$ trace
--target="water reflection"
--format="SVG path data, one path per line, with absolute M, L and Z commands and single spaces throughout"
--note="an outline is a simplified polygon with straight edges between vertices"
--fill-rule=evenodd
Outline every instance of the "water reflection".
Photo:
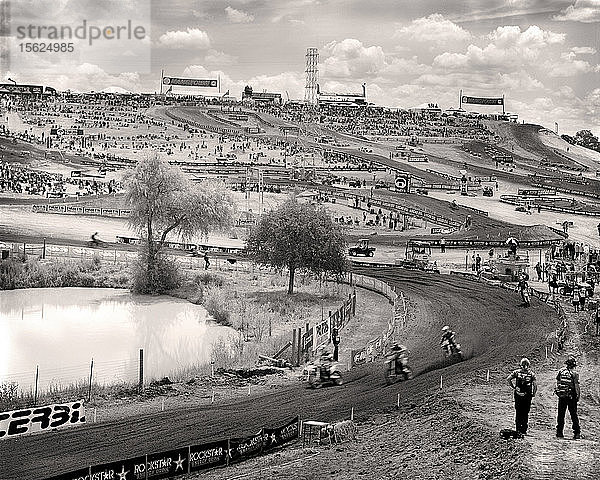
M 207 363 L 210 359 L 211 345 L 220 338 L 228 336 L 234 331 L 211 322 L 205 309 L 185 301 L 167 297 L 146 297 L 131 295 L 127 291 L 110 289 L 63 288 L 59 289 L 31 289 L 0 292 L 0 381 L 15 381 L 25 389 L 34 382 L 36 365 L 40 368 L 40 387 L 44 388 L 53 383 L 66 384 L 87 378 L 90 370 L 90 361 L 94 358 L 94 379 L 100 383 L 124 380 L 131 381 L 137 379 L 140 347 L 144 349 L 144 369 L 146 378 L 158 378 L 188 366 Z

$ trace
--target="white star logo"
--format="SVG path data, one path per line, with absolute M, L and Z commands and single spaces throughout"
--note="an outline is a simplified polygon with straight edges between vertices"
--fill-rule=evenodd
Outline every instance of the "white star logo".
M 275 433 L 273 433 L 270 435 L 271 441 L 274 445 L 275 444 L 277 440 L 276 441 L 276 437 Z
M 178 459 L 179 460 L 175 461 L 176 465 L 175 473 L 180 467 L 183 471 L 183 462 L 186 460 L 181 458 L 180 454 L 178 454 Z
M 118 471 L 117 474 L 119 476 L 119 480 L 127 480 L 127 474 L 130 472 L 124 470 L 124 464 L 122 467 L 122 471 L 119 473 Z

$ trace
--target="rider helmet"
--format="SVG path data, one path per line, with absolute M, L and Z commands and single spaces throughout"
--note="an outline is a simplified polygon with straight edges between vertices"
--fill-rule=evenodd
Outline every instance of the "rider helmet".
M 523 357 L 520 362 L 520 366 L 525 368 L 529 368 L 531 364 L 528 358 L 524 357 Z
M 450 327 L 448 326 L 444 326 L 443 328 L 442 326 L 442 331 L 444 332 L 448 332 L 450 329 Z
M 576 358 L 572 355 L 568 357 L 568 358 L 565 362 L 565 364 L 569 367 L 574 367 L 577 365 Z

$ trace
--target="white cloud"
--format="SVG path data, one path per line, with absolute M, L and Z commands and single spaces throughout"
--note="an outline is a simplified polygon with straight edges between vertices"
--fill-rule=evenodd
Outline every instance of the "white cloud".
M 560 55 L 560 59 L 556 60 L 555 59 L 544 62 L 543 67 L 547 74 L 552 77 L 570 77 L 595 71 L 600 71 L 600 66 L 595 66 L 595 67 L 588 62 L 583 60 L 577 60 L 576 53 L 572 52 L 565 52 Z
M 572 47 L 570 50 L 576 54 L 594 54 L 596 53 L 596 49 L 592 47 L 588 47 L 587 46 L 583 47 Z
M 425 17 L 419 18 L 412 21 L 410 25 L 400 28 L 396 32 L 395 37 L 398 38 L 408 39 L 420 42 L 428 42 L 440 45 L 444 45 L 451 41 L 467 41 L 473 36 L 466 30 L 449 20 L 439 13 L 435 13 Z
M 160 36 L 157 45 L 172 48 L 190 48 L 207 49 L 210 45 L 210 38 L 206 32 L 196 28 L 188 28 L 184 31 L 168 31 Z
M 324 59 L 321 63 L 324 77 L 352 77 L 360 79 L 363 76 L 369 76 L 376 75 L 387 66 L 385 55 L 381 46 L 375 46 L 365 47 L 362 42 L 356 39 L 346 39 L 340 42 L 333 41 L 325 45 L 321 51 L 321 54 Z
M 554 20 L 559 21 L 569 21 L 587 23 L 591 23 L 600 22 L 600 0 L 576 0 L 574 4 L 567 7 L 566 9 L 562 10 L 560 14 L 553 17 Z
M 226 6 L 225 10 L 228 20 L 232 23 L 250 23 L 254 21 L 254 16 L 250 14 L 240 10 L 235 9 L 230 6 Z
M 210 49 L 207 53 L 205 57 L 205 62 L 209 64 L 216 65 L 231 65 L 236 62 L 238 57 L 228 54 L 224 52 Z
M 533 25 L 523 32 L 519 26 L 500 26 L 486 37 L 491 42 L 483 48 L 473 44 L 469 45 L 465 53 L 454 53 L 446 52 L 434 58 L 434 65 L 448 69 L 458 69 L 471 68 L 477 70 L 493 68 L 504 69 L 518 67 L 530 67 L 532 62 L 536 61 L 540 55 L 548 46 L 563 43 L 566 35 L 543 30 L 537 26 Z

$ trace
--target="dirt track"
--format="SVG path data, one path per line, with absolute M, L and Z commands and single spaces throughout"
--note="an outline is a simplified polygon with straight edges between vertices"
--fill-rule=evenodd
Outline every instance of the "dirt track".
M 405 403 L 418 403 L 423 396 L 438 389 L 440 374 L 444 375 L 444 384 L 450 386 L 461 382 L 464 375 L 508 361 L 513 362 L 522 354 L 530 354 L 556 326 L 556 317 L 547 305 L 536 302 L 527 310 L 519 305 L 518 296 L 505 291 L 458 277 L 431 275 L 400 270 L 385 269 L 377 272 L 377 277 L 384 278 L 408 295 L 411 313 L 407 326 L 400 338 L 412 352 L 412 361 L 417 377 L 410 382 L 390 387 L 384 386 L 379 363 L 369 364 L 349 372 L 343 387 L 309 391 L 300 386 L 212 406 L 173 410 L 112 422 L 93 424 L 67 431 L 0 442 L 3 480 L 44 478 L 84 466 L 211 440 L 254 432 L 262 426 L 276 425 L 298 414 L 305 419 L 319 419 L 330 421 L 348 417 L 353 406 L 356 419 L 364 419 L 395 404 L 397 392 Z M 440 326 L 451 324 L 458 334 L 469 360 L 443 368 L 438 343 Z

